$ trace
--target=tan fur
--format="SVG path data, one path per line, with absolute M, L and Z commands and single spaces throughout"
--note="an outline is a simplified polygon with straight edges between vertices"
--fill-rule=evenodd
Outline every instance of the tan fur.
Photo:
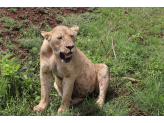
M 109 76 L 108 67 L 104 64 L 94 64 L 75 46 L 71 49 L 72 53 L 72 58 L 70 62 L 65 63 L 60 57 L 60 52 L 64 53 L 68 53 L 71 51 L 66 47 L 75 45 L 75 38 L 79 29 L 79 27 L 74 25 L 71 29 L 65 26 L 57 26 L 50 32 L 43 32 L 40 34 L 44 37 L 44 41 L 41 48 L 40 57 L 40 69 L 41 91 L 41 100 L 39 104 L 40 105 L 35 106 L 34 109 L 35 113 L 37 111 L 43 112 L 47 106 L 48 104 L 49 98 L 49 94 L 50 92 L 53 79 L 53 76 L 52 72 L 54 72 L 55 76 L 55 81 L 54 86 L 59 94 L 62 98 L 62 102 L 60 108 L 58 109 L 58 113 L 61 111 L 69 109 L 70 103 L 71 100 L 76 103 L 82 101 L 80 98 L 84 97 L 90 94 L 94 91 L 98 93 L 99 93 L 98 99 L 96 103 L 102 106 L 103 102 L 104 102 L 107 90 L 109 86 Z M 60 38 L 58 37 L 62 37 L 62 39 Z

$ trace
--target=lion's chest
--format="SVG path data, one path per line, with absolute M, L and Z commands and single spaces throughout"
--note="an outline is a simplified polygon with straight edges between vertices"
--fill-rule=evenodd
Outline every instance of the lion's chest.
M 72 70 L 72 69 L 65 65 L 57 64 L 56 64 L 53 71 L 55 75 L 61 78 L 68 77 L 70 74 Z
M 60 68 L 54 68 L 53 72 L 54 72 L 55 75 L 61 78 L 64 78 L 62 71 Z

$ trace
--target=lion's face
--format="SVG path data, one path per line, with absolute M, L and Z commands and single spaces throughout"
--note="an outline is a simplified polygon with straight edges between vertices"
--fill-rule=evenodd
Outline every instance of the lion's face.
M 57 55 L 59 55 L 62 60 L 67 63 L 68 62 L 70 62 L 73 56 L 73 54 L 76 50 L 75 41 L 77 32 L 79 28 L 76 26 L 71 27 L 73 28 L 69 28 L 65 26 L 59 26 L 55 27 L 51 32 L 42 32 L 41 34 L 49 43 L 50 47 L 54 50 Z

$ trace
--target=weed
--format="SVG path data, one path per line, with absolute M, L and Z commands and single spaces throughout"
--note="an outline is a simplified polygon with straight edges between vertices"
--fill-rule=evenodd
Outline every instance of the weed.
M 3 31 L 7 33 L 10 34 L 11 30 L 12 29 L 6 29 Z
M 12 45 L 6 45 L 5 48 L 6 48 L 13 52 L 14 51 L 17 49 L 16 46 Z
M 0 30 L 0 36 L 2 36 L 2 30 Z
M 8 11 L 15 13 L 17 13 L 18 8 L 14 7 L 10 7 L 9 6 Z
M 35 26 L 30 23 L 29 25 L 29 29 L 27 31 L 25 28 L 21 28 L 20 31 L 20 35 L 24 37 L 25 38 L 29 37 L 33 37 L 40 36 L 40 30 L 38 26 Z M 26 21 L 26 23 L 27 23 L 27 22 Z
M 38 19 L 37 17 L 32 19 L 35 21 L 39 20 Z
M 53 15 L 52 11 L 50 14 L 49 12 L 49 16 L 52 17 Z
M 3 17 L 8 16 L 8 13 L 7 12 L 3 12 L 2 15 Z
M 3 38 L 0 38 L 0 44 L 2 44 L 3 46 L 4 42 L 2 39 Z
M 37 10 L 37 12 L 41 14 L 45 14 L 45 11 L 43 7 L 39 7 Z
M 4 80 L 2 81 L 1 82 L 1 87 L 0 85 L 1 89 L 0 88 L 1 92 L 1 99 L 2 97 L 1 101 L 5 100 L 10 98 L 10 96 L 14 96 L 21 90 L 19 90 L 21 87 L 21 83 L 16 84 L 16 83 L 19 79 L 19 77 L 20 77 L 18 72 L 16 71 L 20 68 L 20 64 L 15 65 L 14 63 L 13 65 L 14 59 L 14 58 L 9 60 L 5 60 L 12 55 L 9 54 L 3 57 L 2 58 L 1 65 L 0 63 L 1 73 L 1 80 Z M 2 104 L 4 103 L 2 102 L 1 102 Z M 6 83 L 3 83 L 4 82 Z
M 18 16 L 22 19 L 27 19 L 28 15 L 28 13 L 26 13 L 23 15 Z
M 9 32 L 10 31 L 14 29 L 19 30 L 22 26 L 22 24 L 16 21 L 13 21 L 15 20 L 8 17 L 2 17 L 0 20 L 0 24 L 1 22 L 5 23 L 5 27 L 10 28 Z
M 62 22 L 62 20 L 60 15 L 57 15 L 56 18 L 57 21 Z

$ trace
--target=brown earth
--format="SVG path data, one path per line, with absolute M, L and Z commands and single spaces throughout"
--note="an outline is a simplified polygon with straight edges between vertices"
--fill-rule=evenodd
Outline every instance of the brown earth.
M 142 110 L 138 109 L 138 107 L 133 103 L 132 103 L 128 105 L 128 108 L 132 107 L 132 111 L 128 114 L 131 116 L 151 116 L 148 114 L 143 112 Z
M 40 7 L 16 7 L 17 11 L 15 13 L 14 11 L 12 12 L 9 7 L 7 8 L 0 8 L 0 18 L 2 18 L 4 16 L 10 17 L 16 21 L 20 22 L 27 19 L 28 20 L 33 24 L 33 25 L 38 26 L 44 21 L 49 24 L 50 27 L 53 28 L 58 25 L 60 25 L 61 21 L 57 20 L 56 17 L 58 15 L 63 15 L 67 14 L 68 15 L 72 13 L 75 14 L 80 14 L 86 12 L 87 12 L 88 8 L 86 7 L 60 7 L 62 8 L 56 7 L 48 7 L 44 8 Z M 19 34 L 19 30 L 17 29 L 12 30 L 11 33 L 9 33 L 3 32 L 6 28 L 5 26 L 1 25 L 0 26 L 0 30 L 2 30 L 2 33 L 0 36 L 0 39 L 1 37 L 3 41 L 7 35 L 11 41 L 11 45 L 13 45 L 17 47 L 16 55 L 14 55 L 11 57 L 16 57 L 17 55 L 21 55 L 20 59 L 23 59 L 30 54 L 29 52 L 24 50 L 22 47 L 18 46 L 18 45 L 14 40 Z M 127 90 L 127 92 L 121 92 L 123 91 L 117 90 L 121 87 L 114 86 L 114 88 L 106 98 L 107 100 L 108 101 L 112 99 L 112 97 L 117 98 L 119 95 L 124 96 L 128 96 L 129 94 L 130 93 L 126 93 L 130 90 Z M 142 110 L 138 109 L 138 107 L 133 103 L 132 103 L 126 108 L 132 108 L 131 112 L 127 115 L 134 116 L 149 116 L 149 114 L 144 113 Z M 5 47 L 0 43 L 0 50 L 6 51 Z M 44 30 L 46 26 L 44 22 L 40 27 L 41 30 Z M 28 25 L 27 24 L 25 28 L 28 29 Z M 54 14 L 49 14 L 52 13 Z M 13 35 L 15 36 L 10 36 Z
M 56 16 L 60 15 L 61 16 L 66 14 L 67 15 L 72 14 L 70 13 L 77 14 L 83 13 L 87 11 L 88 7 L 14 7 L 15 10 L 16 8 L 16 11 L 12 10 L 12 8 L 8 7 L 4 8 L 3 6 L 1 9 L 0 7 L 0 18 L 4 17 L 9 17 L 15 20 L 15 21 L 20 22 L 24 20 L 29 20 L 32 24 L 36 26 L 40 26 L 40 30 L 44 30 L 47 23 L 52 28 L 53 28 L 61 23 L 61 21 L 56 19 Z M 29 55 L 29 52 L 18 46 L 16 42 L 13 40 L 16 39 L 18 37 L 19 33 L 19 29 L 14 29 L 9 33 L 7 33 L 3 30 L 8 29 L 8 28 L 1 24 L 0 27 L 1 32 L 2 30 L 2 34 L 0 35 L 0 39 L 1 37 L 3 41 L 7 35 L 8 36 L 11 42 L 11 44 L 17 47 L 17 54 L 21 55 L 20 59 L 22 59 Z M 4 46 L 0 43 L 0 50 L 6 51 L 4 50 L 6 50 Z M 28 24 L 24 27 L 27 29 L 28 29 Z

